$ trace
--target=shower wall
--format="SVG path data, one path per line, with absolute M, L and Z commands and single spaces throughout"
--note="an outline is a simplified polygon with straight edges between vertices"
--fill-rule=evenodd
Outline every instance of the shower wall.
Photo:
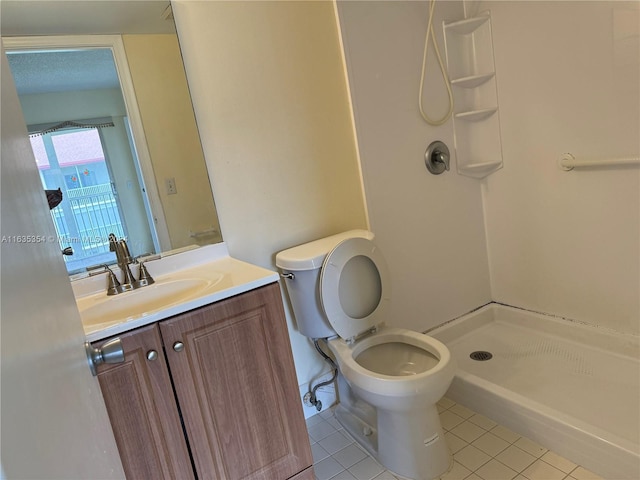
M 491 300 L 580 320 L 624 332 L 640 333 L 640 175 L 636 166 L 566 172 L 559 169 L 556 160 L 567 151 L 578 157 L 638 156 L 640 145 L 638 2 L 519 1 L 465 2 L 468 13 L 491 10 L 500 113 L 504 168 L 481 181 L 461 176 L 453 170 L 435 178 L 425 171 L 422 156 L 428 143 L 439 138 L 453 148 L 452 121 L 439 128 L 426 125 L 417 113 L 417 95 L 427 14 L 427 2 L 337 2 L 371 225 L 389 262 L 394 286 L 390 323 L 423 331 Z M 446 109 L 446 93 L 431 50 L 424 101 L 433 117 Z M 442 20 L 463 19 L 463 2 L 438 2 L 434 26 L 440 39 Z
M 491 298 L 480 181 L 456 175 L 454 163 L 450 171 L 438 176 L 431 175 L 424 166 L 424 152 L 431 142 L 442 139 L 453 152 L 453 134 L 451 121 L 440 127 L 429 126 L 420 118 L 417 102 L 423 49 L 427 24 L 428 2 L 376 1 L 338 1 L 337 6 L 346 59 L 361 164 L 371 227 L 389 265 L 393 293 L 387 324 L 423 331 L 489 302 Z M 447 108 L 446 91 L 434 56 L 430 51 L 423 104 L 431 118 L 439 118 Z M 463 18 L 462 1 L 437 3 L 434 25 L 443 54 L 442 19 L 455 20 Z
M 489 177 L 483 189 L 493 297 L 496 301 L 580 320 L 620 331 L 638 334 L 640 329 L 640 175 L 638 167 L 622 167 L 564 172 L 557 167 L 557 158 L 566 151 L 577 157 L 620 157 L 640 154 L 640 132 L 640 12 L 638 2 L 537 2 L 481 2 L 478 10 L 491 9 L 502 131 L 504 168 Z

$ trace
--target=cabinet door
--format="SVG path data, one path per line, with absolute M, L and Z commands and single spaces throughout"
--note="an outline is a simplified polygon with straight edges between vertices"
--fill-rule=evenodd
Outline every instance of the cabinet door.
M 265 479 L 276 480 L 289 478 L 311 465 L 312 459 L 300 400 L 278 283 L 271 285 L 178 316 L 160 323 L 161 331 L 167 350 L 167 356 L 190 442 L 197 475 L 201 479 Z
M 168 371 L 158 327 L 154 324 L 120 335 L 125 355 L 125 362 L 117 364 L 103 364 L 98 366 L 98 377 L 127 479 L 193 479 L 194 475 Z M 148 359 L 147 355 L 152 351 L 157 353 L 155 359 Z M 98 347 L 104 342 L 95 342 L 94 346 Z

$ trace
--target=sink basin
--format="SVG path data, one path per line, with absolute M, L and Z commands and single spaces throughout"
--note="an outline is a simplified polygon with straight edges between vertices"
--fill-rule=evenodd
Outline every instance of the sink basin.
M 230 257 L 225 242 L 177 252 L 163 254 L 161 258 L 148 262 L 149 272 L 155 280 L 154 284 L 112 296 L 106 296 L 108 280 L 104 275 L 87 276 L 72 280 L 73 292 L 84 329 L 86 341 L 90 343 L 102 340 L 194 310 L 278 281 L 279 275 L 275 272 Z M 140 274 L 135 267 L 132 272 L 136 277 Z M 116 276 L 121 277 L 120 272 L 115 271 Z
M 169 280 L 153 284 L 139 289 L 113 296 L 107 296 L 106 292 L 84 298 L 80 298 L 77 302 L 83 324 L 88 327 L 108 323 L 119 323 L 132 318 L 144 316 L 154 312 L 199 296 L 223 277 L 219 278 L 193 278 Z

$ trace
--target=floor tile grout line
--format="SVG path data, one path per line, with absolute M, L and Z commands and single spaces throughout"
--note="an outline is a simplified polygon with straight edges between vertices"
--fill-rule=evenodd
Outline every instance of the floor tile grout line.
M 448 410 L 463 420 L 449 429 L 442 428 L 446 434 L 450 434 L 464 444 L 455 452 L 458 453 L 469 446 L 472 446 L 490 458 L 483 462 L 473 470 L 456 460 L 455 462 L 471 472 L 466 478 L 473 475 L 481 476 L 476 473 L 492 460 L 516 473 L 516 476 L 521 476 L 528 479 L 523 473 L 538 461 L 554 469 L 563 474 L 563 479 L 570 477 L 578 469 L 583 467 L 565 459 L 574 465 L 568 472 L 542 458 L 550 452 L 562 458 L 552 450 L 551 450 L 525 436 L 521 435 L 498 423 L 462 405 L 448 399 L 451 404 L 446 408 L 439 404 L 439 416 Z M 331 458 L 344 469 L 335 474 L 331 479 L 339 475 L 344 472 L 348 472 L 355 477 L 349 469 L 360 463 L 366 461 L 369 457 L 384 469 L 369 480 L 375 480 L 376 476 L 381 476 L 387 473 L 393 475 L 381 465 L 367 452 L 356 442 L 353 442 L 348 445 L 344 446 L 337 451 L 328 455 L 326 458 Z M 534 460 L 523 468 L 513 468 L 496 457 L 500 455 L 512 446 L 519 451 L 532 457 Z M 333 457 L 354 444 L 367 456 L 347 468 L 335 459 Z M 504 442 L 507 446 L 498 451 L 494 454 L 489 453 L 473 444 L 486 434 L 490 433 L 495 437 Z M 483 434 L 469 442 L 455 434 L 452 430 L 467 422 L 481 430 Z M 516 445 L 521 439 L 543 449 L 542 453 L 526 450 L 519 445 Z M 315 421 L 312 425 L 322 422 L 326 422 L 336 430 L 330 434 L 338 432 L 345 433 L 343 428 L 339 429 L 333 426 L 330 422 L 331 418 L 335 418 L 334 414 L 322 416 L 322 420 Z M 516 438 L 512 440 L 508 440 L 493 432 L 499 428 L 501 428 L 513 434 Z M 492 423 L 488 428 L 470 420 L 475 416 L 480 416 Z M 468 410 L 465 417 L 451 410 L 457 405 Z M 483 425 L 487 425 L 486 421 L 482 420 Z M 349 439 L 354 440 L 349 435 Z M 464 410 L 460 412 L 464 414 Z

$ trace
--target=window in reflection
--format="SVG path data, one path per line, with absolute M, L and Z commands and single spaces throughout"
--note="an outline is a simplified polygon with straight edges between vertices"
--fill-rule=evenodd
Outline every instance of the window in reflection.
M 114 255 L 109 249 L 108 235 L 114 232 L 119 238 L 128 236 L 123 219 L 99 132 L 97 128 L 65 130 L 30 137 L 32 146 L 44 188 L 52 190 L 61 189 L 63 194 L 63 201 L 51 211 L 61 249 L 71 245 L 74 252 L 73 256 L 64 256 L 68 272 L 73 273 L 82 270 L 88 266 L 104 263 L 111 263 Z

